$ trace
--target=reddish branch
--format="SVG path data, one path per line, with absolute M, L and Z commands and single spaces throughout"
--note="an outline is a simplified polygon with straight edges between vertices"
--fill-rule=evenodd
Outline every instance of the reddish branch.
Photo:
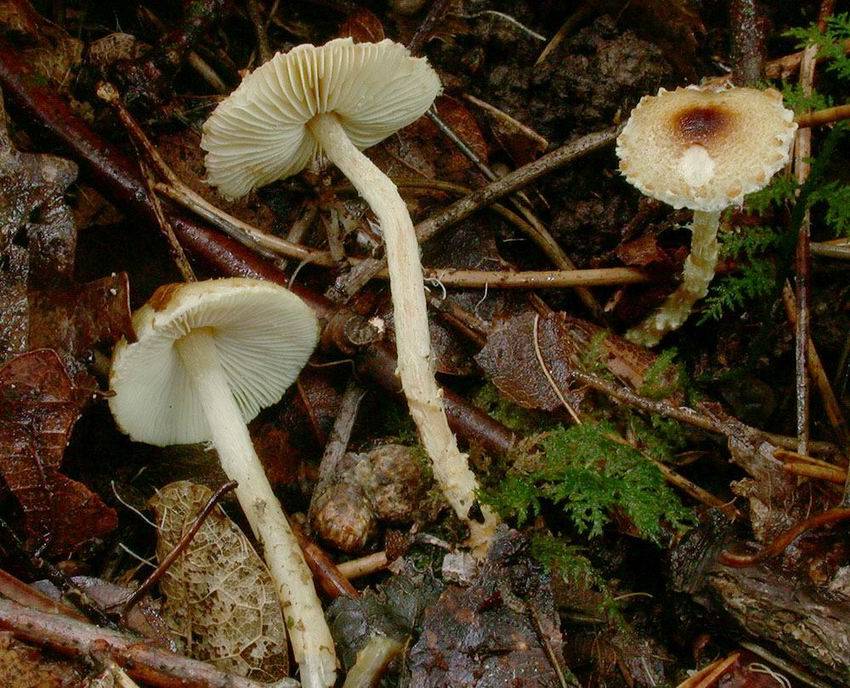
M 719 561 L 726 566 L 740 568 L 749 567 L 781 554 L 792 542 L 806 532 L 814 528 L 850 519 L 850 508 L 835 508 L 809 518 L 799 523 L 781 535 L 775 540 L 760 551 L 751 555 L 742 555 L 724 551 L 720 554 Z
M 149 645 L 143 639 L 129 636 L 112 630 L 97 627 L 65 616 L 30 609 L 8 600 L 0 599 L 0 629 L 7 630 L 19 639 L 49 648 L 62 654 L 75 657 L 86 656 L 108 657 L 127 672 L 133 679 L 161 688 L 262 688 L 266 685 L 236 675 L 223 672 L 203 662 L 186 658 Z M 288 679 L 280 683 L 282 687 L 297 686 L 296 682 Z
M 42 86 L 8 44 L 0 41 L 0 83 L 6 95 L 23 116 L 20 120 L 22 124 L 42 127 L 53 141 L 76 161 L 93 184 L 136 223 L 144 224 L 159 233 L 159 226 L 137 166 L 123 153 L 91 131 L 87 124 L 73 114 L 65 101 L 49 88 Z M 171 218 L 177 239 L 193 256 L 221 274 L 259 278 L 285 285 L 288 281 L 285 274 L 234 241 L 187 218 L 175 214 Z M 453 429 L 468 440 L 491 452 L 504 453 L 513 444 L 513 434 L 502 425 L 472 406 L 462 397 L 445 390 L 446 411 Z M 331 343 L 350 352 L 355 350 L 359 373 L 382 387 L 395 393 L 400 392 L 394 354 L 386 343 L 380 342 L 358 348 L 345 338 L 346 328 L 339 328 L 340 335 L 331 338 Z M 363 322 L 365 330 L 365 321 L 351 312 L 337 309 L 323 297 L 299 285 L 293 285 L 292 289 L 322 317 Z

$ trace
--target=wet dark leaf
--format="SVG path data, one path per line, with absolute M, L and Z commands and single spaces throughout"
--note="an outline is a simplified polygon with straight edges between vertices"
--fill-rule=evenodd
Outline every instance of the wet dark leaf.
M 526 408 L 551 411 L 563 407 L 562 402 L 552 385 L 553 382 L 562 395 L 574 406 L 580 404 L 582 395 L 570 388 L 570 371 L 577 359 L 578 351 L 570 339 L 563 314 L 553 314 L 539 317 L 537 323 L 537 352 L 535 345 L 535 313 L 528 312 L 507 319 L 491 333 L 485 346 L 475 358 L 493 383 L 505 396 L 515 403 Z M 540 358 L 553 381 L 546 377 Z
M 350 36 L 356 42 L 379 42 L 385 38 L 384 28 L 380 20 L 371 12 L 364 8 L 358 8 L 351 14 L 341 26 L 338 33 L 342 37 Z
M 434 688 L 451 685 L 455 688 L 510 688 L 520 686 L 541 688 L 560 685 L 550 655 L 563 667 L 564 661 L 561 652 L 562 637 L 548 577 L 539 565 L 528 556 L 526 539 L 517 532 L 509 532 L 494 543 L 483 570 L 469 588 L 448 586 L 438 601 L 426 610 L 422 635 L 410 652 L 411 684 L 423 688 Z
M 60 471 L 64 451 L 72 428 L 91 393 L 74 385 L 55 351 L 41 349 L 17 356 L 0 368 L 0 473 L 23 510 L 23 524 L 29 546 L 35 548 L 48 544 L 46 552 L 57 557 L 66 555 L 83 542 L 106 534 L 116 527 L 117 521 L 116 513 L 84 485 L 63 475 Z

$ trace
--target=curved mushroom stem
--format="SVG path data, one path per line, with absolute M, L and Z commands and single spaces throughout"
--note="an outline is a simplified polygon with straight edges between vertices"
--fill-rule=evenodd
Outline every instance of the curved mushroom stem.
M 214 339 L 207 327 L 191 332 L 176 343 L 176 347 L 201 403 L 223 469 L 228 478 L 237 481 L 236 495 L 255 536 L 263 549 L 263 555 L 279 594 L 295 657 L 299 665 L 302 686 L 306 688 L 328 688 L 335 684 L 336 662 L 333 641 L 314 587 L 312 576 L 280 504 L 273 492 L 252 443 L 245 423 L 235 401 L 220 362 Z
M 689 316 L 695 303 L 706 295 L 710 283 L 715 273 L 719 249 L 717 236 L 721 212 L 694 211 L 691 252 L 684 264 L 682 284 L 670 294 L 658 310 L 637 326 L 629 330 L 625 336 L 631 342 L 649 347 L 657 345 L 664 335 L 680 327 Z
M 468 465 L 467 456 L 459 451 L 455 436 L 449 428 L 442 401 L 442 393 L 435 381 L 418 241 L 406 206 L 393 182 L 353 145 L 335 115 L 323 114 L 314 118 L 308 125 L 327 156 L 351 182 L 378 218 L 384 238 L 394 312 L 398 369 L 407 402 L 424 448 L 431 460 L 435 477 L 444 495 L 459 518 L 468 524 L 471 532 L 470 543 L 479 554 L 486 552 L 498 521 L 495 513 L 483 506 L 480 521 L 470 517 L 470 510 L 475 504 L 478 486 L 474 475 Z

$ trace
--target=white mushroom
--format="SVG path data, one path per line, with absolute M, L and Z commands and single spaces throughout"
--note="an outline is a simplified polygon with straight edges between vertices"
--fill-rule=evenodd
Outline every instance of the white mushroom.
M 391 180 L 360 152 L 422 116 L 441 89 L 439 79 L 424 59 L 412 58 L 405 47 L 386 39 L 378 43 L 355 43 L 349 38 L 334 40 L 323 46 L 302 45 L 275 57 L 246 77 L 232 95 L 219 105 L 205 124 L 201 146 L 207 151 L 206 162 L 209 182 L 227 197 L 241 196 L 256 187 L 299 172 L 315 155 L 324 154 L 349 179 L 378 217 L 385 242 L 393 305 L 399 371 L 405 395 L 423 445 L 432 462 L 435 478 L 457 515 L 468 524 L 472 532 L 471 543 L 480 550 L 486 549 L 498 518 L 485 506 L 479 522 L 468 515 L 475 503 L 477 484 L 465 454 L 460 453 L 444 412 L 441 391 L 435 382 L 419 248 L 408 210 Z
M 773 89 L 727 88 L 689 86 L 670 92 L 660 88 L 657 96 L 645 96 L 634 109 L 616 144 L 620 169 L 630 183 L 647 195 L 679 208 L 694 209 L 691 252 L 685 263 L 682 283 L 648 319 L 625 334 L 630 341 L 653 347 L 667 333 L 678 328 L 687 318 L 697 300 L 704 298 L 714 274 L 718 255 L 717 233 L 721 211 L 732 205 L 741 204 L 745 195 L 765 187 L 772 176 L 788 162 L 796 127 L 792 112 L 783 106 L 781 95 Z
M 259 543 L 280 596 L 303 686 L 325 688 L 335 683 L 336 661 L 333 644 L 309 569 L 252 444 L 246 425 L 261 409 L 278 401 L 300 372 L 318 340 L 318 323 L 311 309 L 290 291 L 269 282 L 236 278 L 162 286 L 132 318 L 138 341 L 120 341 L 114 350 L 110 380 L 114 395 L 108 401 L 118 426 L 133 439 L 160 446 L 185 443 L 213 442 L 226 475 L 238 483 L 236 495 Z

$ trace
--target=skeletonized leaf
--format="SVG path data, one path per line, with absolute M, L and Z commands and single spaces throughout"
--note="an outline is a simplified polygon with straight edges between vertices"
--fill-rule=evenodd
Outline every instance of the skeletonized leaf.
M 262 681 L 274 681 L 288 674 L 288 655 L 285 624 L 273 583 L 265 566 L 241 531 L 218 506 L 208 517 L 189 545 L 177 559 L 160 582 L 160 588 L 165 598 L 162 615 L 185 653 L 194 658 L 212 663 L 220 669 Z M 170 552 L 212 495 L 208 488 L 188 481 L 179 481 L 165 486 L 150 501 L 159 525 L 157 556 L 161 560 Z

